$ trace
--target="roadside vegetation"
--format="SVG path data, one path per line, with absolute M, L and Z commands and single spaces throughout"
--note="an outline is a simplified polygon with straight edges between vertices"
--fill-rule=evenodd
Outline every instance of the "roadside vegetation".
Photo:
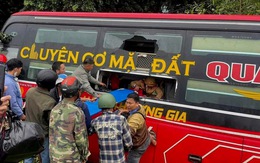
M 5 21 L 9 18 L 11 14 L 21 11 L 50 11 L 91 12 L 130 12 L 153 13 L 175 13 L 198 14 L 232 14 L 255 15 L 260 15 L 260 0 L 133 0 L 129 1 L 121 0 L 61 0 L 26 0 L 22 1 L 10 0 L 1 0 L 0 17 L 0 30 L 3 25 Z

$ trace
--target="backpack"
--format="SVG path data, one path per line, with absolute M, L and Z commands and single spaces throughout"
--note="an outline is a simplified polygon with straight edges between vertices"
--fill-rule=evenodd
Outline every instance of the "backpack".
M 8 111 L 4 117 L 4 120 L 2 120 L 2 125 L 5 125 L 0 132 L 0 162 L 18 162 L 26 158 L 28 158 L 34 155 L 38 154 L 44 150 L 43 144 L 44 142 L 44 138 L 45 136 L 43 130 L 39 124 L 31 122 L 21 121 L 18 118 L 14 117 L 10 111 Z
M 149 126 L 147 130 L 148 130 L 149 136 L 150 136 L 151 144 L 155 146 L 157 145 L 157 140 L 156 142 L 157 136 L 155 132 L 152 128 L 154 127 L 150 126 Z M 137 111 L 138 112 L 132 113 L 134 114 L 139 113 L 137 114 L 141 114 L 144 119 L 145 120 L 146 120 L 145 116 L 141 113 Z

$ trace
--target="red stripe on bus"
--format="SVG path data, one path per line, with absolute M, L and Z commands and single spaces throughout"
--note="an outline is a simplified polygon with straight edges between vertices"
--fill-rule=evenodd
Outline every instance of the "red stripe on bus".
M 172 14 L 152 13 L 101 13 L 81 12 L 42 12 L 29 11 L 25 12 L 21 12 L 13 14 L 13 16 L 43 16 L 56 17 L 54 16 L 63 17 L 78 17 L 99 18 L 119 18 L 140 19 L 164 19 L 183 20 L 220 20 L 241 21 L 260 21 L 260 16 L 238 15 L 216 15 L 206 14 L 202 15 L 196 14 Z

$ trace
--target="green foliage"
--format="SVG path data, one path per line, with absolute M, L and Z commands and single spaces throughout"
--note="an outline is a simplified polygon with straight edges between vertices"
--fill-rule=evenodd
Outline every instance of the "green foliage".
M 95 2 L 94 0 L 96 10 L 99 12 L 134 12 L 151 13 L 156 13 L 161 12 L 161 7 L 163 4 L 165 0 L 164 1 L 148 0 L 134 0 L 130 1 L 120 0 L 96 0 Z
M 188 7 L 185 11 L 185 13 L 202 14 L 234 14 L 253 15 L 260 15 L 260 1 L 258 0 L 212 0 L 209 2 L 210 1 L 206 1 L 199 3 L 194 2 L 193 4 L 188 5 Z
M 161 12 L 161 6 L 168 0 L 163 0 L 159 1 L 155 0 L 138 0 L 140 1 L 135 0 L 131 1 L 117 0 L 83 0 L 85 1 L 79 0 L 24 0 L 24 10 L 27 11 L 69 11 L 73 12 L 80 11 L 101 12 L 154 12 L 156 13 Z
M 227 0 L 223 2 L 218 4 L 216 7 L 216 14 L 236 14 L 253 15 L 259 15 L 260 13 L 260 3 L 259 1 L 257 2 L 253 0 L 239 0 L 241 1 L 235 0 Z
M 77 12 L 90 11 L 94 12 L 95 11 L 94 4 L 92 0 L 83 0 L 85 1 L 79 0 L 24 0 L 24 10 L 29 11 L 64 11 Z
M 12 36 L 4 33 L 0 32 L 0 40 L 2 44 L 7 44 L 12 40 Z
M 215 12 L 215 8 L 213 4 L 207 2 L 203 2 L 199 3 L 194 2 L 193 4 L 188 4 L 187 7 L 188 9 L 185 10 L 185 13 L 190 14 L 213 14 Z

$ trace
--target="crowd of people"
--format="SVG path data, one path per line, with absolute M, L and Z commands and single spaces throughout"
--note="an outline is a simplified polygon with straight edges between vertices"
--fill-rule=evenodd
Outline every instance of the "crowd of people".
M 99 149 L 99 158 L 100 162 L 119 162 L 138 163 L 141 157 L 148 147 L 150 143 L 155 141 L 155 137 L 151 136 L 147 128 L 145 120 L 146 117 L 145 110 L 139 102 L 139 95 L 135 92 L 128 95 L 125 103 L 127 110 L 117 112 L 113 112 L 116 102 L 115 97 L 109 93 L 99 94 L 92 88 L 90 83 L 96 84 L 102 86 L 106 86 L 106 84 L 99 81 L 92 77 L 91 74 L 94 64 L 93 58 L 88 58 L 75 70 L 71 76 L 66 76 L 65 64 L 62 62 L 54 62 L 51 69 L 45 69 L 40 71 L 37 75 L 36 81 L 37 87 L 30 88 L 26 94 L 26 106 L 23 111 L 23 103 L 20 89 L 17 78 L 22 71 L 23 63 L 18 59 L 14 58 L 7 61 L 6 65 L 7 69 L 5 77 L 5 81 L 6 89 L 4 95 L 1 99 L 0 112 L 0 120 L 7 109 L 11 109 L 16 116 L 22 121 L 26 121 L 38 123 L 43 130 L 45 135 L 44 144 L 44 151 L 40 152 L 41 163 L 72 162 L 78 162 L 85 163 L 90 155 L 88 137 L 91 133 L 96 133 L 98 137 Z M 140 89 L 150 92 L 151 96 L 160 99 L 163 95 L 161 90 L 157 86 L 153 78 L 147 78 L 140 81 L 133 81 L 130 86 L 136 91 Z M 88 106 L 80 98 L 82 91 L 86 91 L 93 96 L 98 99 L 98 106 L 101 110 L 103 114 L 91 120 Z M 24 159 L 24 163 L 33 163 L 35 157 Z M 124 113 L 127 112 L 127 117 Z

